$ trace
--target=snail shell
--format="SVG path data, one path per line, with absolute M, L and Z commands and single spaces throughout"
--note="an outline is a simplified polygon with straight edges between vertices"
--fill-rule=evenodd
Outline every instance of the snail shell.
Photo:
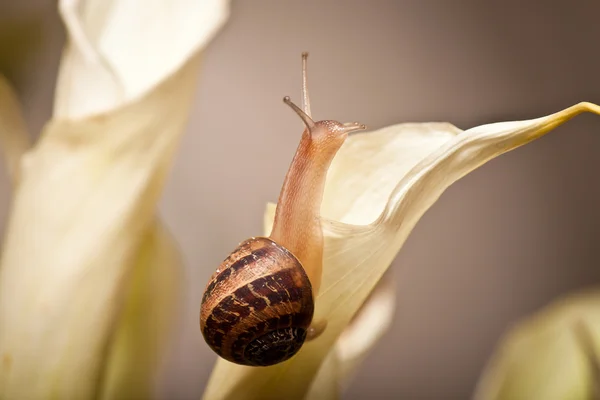
M 226 360 L 239 364 L 254 366 L 268 366 L 287 360 L 299 351 L 305 341 L 307 330 L 313 318 L 314 308 L 312 287 L 308 277 L 299 260 L 289 251 L 269 238 L 258 237 L 245 240 L 221 265 L 209 281 L 202 300 L 200 329 L 207 343 L 214 351 Z

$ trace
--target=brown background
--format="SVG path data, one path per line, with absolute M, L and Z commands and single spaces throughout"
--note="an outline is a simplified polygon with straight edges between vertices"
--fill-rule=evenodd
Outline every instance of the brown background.
M 310 50 L 310 89 L 316 118 L 362 121 L 374 129 L 399 122 L 449 121 L 462 128 L 494 121 L 542 116 L 583 100 L 600 103 L 600 26 L 597 22 L 600 5 L 591 1 L 556 2 L 378 1 L 234 1 L 230 21 L 206 51 L 193 114 L 161 205 L 161 212 L 181 244 L 187 263 L 186 309 L 160 389 L 162 399 L 195 399 L 201 395 L 215 358 L 200 337 L 197 320 L 201 292 L 212 270 L 241 239 L 260 233 L 264 204 L 275 199 L 301 132 L 298 120 L 280 101 L 285 94 L 299 100 L 300 86 L 299 54 Z M 536 142 L 493 161 L 451 187 L 422 219 L 392 266 L 398 287 L 397 313 L 392 329 L 371 353 L 344 398 L 350 399 L 395 397 L 413 399 L 469 398 L 481 369 L 503 331 L 518 318 L 536 310 L 561 294 L 598 283 L 600 202 L 600 116 L 583 115 Z M 63 34 L 51 1 L 38 0 L 22 5 L 0 0 L 0 37 L 11 20 L 23 26 L 34 21 L 29 53 L 21 54 L 25 70 L 7 70 L 18 85 L 32 130 L 37 132 L 50 113 L 52 89 Z M 6 216 L 7 182 L 2 182 L 2 222 Z M 18 51 L 0 40 L 0 51 Z

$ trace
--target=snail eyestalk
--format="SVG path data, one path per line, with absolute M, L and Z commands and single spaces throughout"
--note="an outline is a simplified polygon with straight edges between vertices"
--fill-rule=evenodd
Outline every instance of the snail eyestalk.
M 303 79 L 302 90 L 303 104 L 304 112 L 310 117 L 312 117 L 310 105 L 309 95 L 307 85 L 307 64 L 308 52 L 304 52 L 302 55 L 302 75 Z
M 286 104 L 292 108 L 300 117 L 303 121 L 309 132 L 313 131 L 315 127 L 315 124 L 311 117 L 301 109 L 295 104 L 292 102 L 289 96 L 285 96 L 283 100 Z
M 353 133 L 357 133 L 358 131 L 362 131 L 366 129 L 365 125 L 358 122 L 352 122 L 348 123 L 344 123 L 343 126 L 345 133 L 349 135 Z

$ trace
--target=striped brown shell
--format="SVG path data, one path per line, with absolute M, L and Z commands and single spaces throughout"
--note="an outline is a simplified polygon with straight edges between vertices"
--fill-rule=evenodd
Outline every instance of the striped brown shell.
M 313 317 L 314 305 L 311 284 L 299 260 L 286 249 L 268 238 L 259 237 L 246 240 L 222 263 L 210 280 L 203 296 L 200 314 L 200 329 L 207 343 L 218 355 L 229 361 L 240 364 L 255 366 L 268 366 L 287 360 L 299 351 L 305 340 L 307 330 Z

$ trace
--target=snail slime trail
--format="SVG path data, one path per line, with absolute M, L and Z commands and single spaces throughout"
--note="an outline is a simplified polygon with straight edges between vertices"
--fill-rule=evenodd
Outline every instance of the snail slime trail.
M 206 342 L 220 357 L 238 364 L 253 366 L 269 366 L 285 361 L 297 353 L 307 338 L 307 331 L 322 331 L 322 322 L 311 328 L 314 311 L 314 298 L 319 289 L 322 275 L 323 237 L 320 219 L 320 210 L 327 171 L 335 155 L 350 132 L 366 129 L 364 125 L 357 123 L 343 123 L 327 120 L 314 122 L 311 116 L 309 99 L 306 82 L 306 64 L 308 53 L 302 53 L 303 84 L 302 88 L 303 110 L 294 104 L 287 96 L 283 101 L 294 110 L 305 125 L 298 148 L 285 178 L 278 201 L 272 232 L 269 237 L 253 237 L 242 242 L 220 265 L 209 281 L 202 298 L 200 314 L 200 328 Z

